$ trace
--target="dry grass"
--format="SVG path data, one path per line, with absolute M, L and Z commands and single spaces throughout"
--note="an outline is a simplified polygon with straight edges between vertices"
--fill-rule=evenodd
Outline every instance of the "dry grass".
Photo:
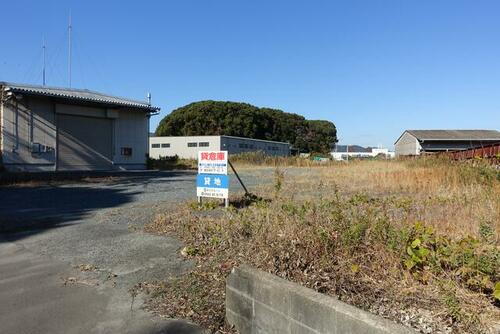
M 394 197 L 406 205 L 410 221 L 422 221 L 432 226 L 441 233 L 457 237 L 462 237 L 470 233 L 477 234 L 480 222 L 489 222 L 495 225 L 496 231 L 500 231 L 500 181 L 494 169 L 487 166 L 471 166 L 439 160 L 423 161 L 397 161 L 376 160 L 372 161 L 355 161 L 348 163 L 336 163 L 318 168 L 307 168 L 287 170 L 283 168 L 286 180 L 283 193 L 297 194 L 293 197 L 299 201 L 331 196 L 332 189 L 337 188 L 341 195 L 365 194 L 374 197 Z M 266 194 L 267 190 L 263 186 L 258 193 Z M 240 168 L 249 167 L 241 164 Z
M 191 204 L 180 207 L 178 211 L 159 215 L 147 230 L 159 233 L 174 233 L 187 244 L 182 255 L 196 260 L 198 264 L 192 272 L 182 278 L 159 283 L 152 289 L 154 296 L 149 304 L 151 309 L 163 316 L 188 318 L 214 331 L 228 332 L 224 325 L 224 281 L 231 268 L 241 263 L 246 263 L 396 321 L 428 333 L 488 333 L 500 319 L 499 303 L 492 295 L 495 282 L 499 282 L 500 254 L 499 240 L 500 222 L 500 186 L 498 170 L 482 164 L 476 166 L 452 163 L 448 161 L 432 159 L 416 161 L 363 161 L 346 164 L 335 164 L 322 168 L 276 169 L 273 182 L 258 190 L 265 200 L 248 200 L 242 208 L 225 210 L 208 205 L 201 209 Z
M 241 167 L 253 168 L 258 167 L 327 167 L 340 164 L 339 162 L 330 160 L 326 161 L 318 161 L 308 158 L 302 158 L 298 156 L 270 156 L 261 151 L 249 152 L 232 155 L 230 157 L 231 162 Z

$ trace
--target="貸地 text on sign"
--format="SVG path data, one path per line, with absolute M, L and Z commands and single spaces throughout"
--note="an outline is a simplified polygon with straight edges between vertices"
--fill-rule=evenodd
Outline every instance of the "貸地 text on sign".
M 228 197 L 229 182 L 229 178 L 227 175 L 211 174 L 197 174 L 197 197 L 207 197 L 227 199 Z

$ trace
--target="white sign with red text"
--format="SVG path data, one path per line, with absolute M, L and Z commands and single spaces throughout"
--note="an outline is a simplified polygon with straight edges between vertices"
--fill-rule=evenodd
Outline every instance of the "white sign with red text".
M 228 151 L 198 151 L 198 174 L 222 174 L 227 175 L 228 157 Z

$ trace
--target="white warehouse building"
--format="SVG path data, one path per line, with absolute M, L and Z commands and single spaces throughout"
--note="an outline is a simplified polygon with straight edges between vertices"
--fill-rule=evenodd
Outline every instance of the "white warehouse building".
M 0 81 L 0 165 L 9 171 L 83 171 L 108 170 L 145 169 L 148 151 L 149 123 L 150 116 L 158 112 L 159 108 L 151 107 L 148 102 L 138 101 L 111 96 L 88 90 L 14 84 Z
M 173 156 L 177 155 L 179 158 L 192 159 L 197 159 L 198 151 L 228 151 L 229 154 L 236 154 L 240 153 L 261 151 L 268 155 L 277 156 L 286 156 L 290 155 L 290 144 L 285 142 L 280 142 L 231 136 L 219 135 L 213 136 L 179 136 L 149 137 L 149 151 L 150 157 L 157 159 L 160 157 Z
M 332 158 L 339 161 L 343 160 L 347 160 L 353 158 L 357 158 L 361 159 L 366 158 L 373 158 L 378 157 L 391 158 L 391 159 L 395 157 L 395 153 L 392 151 L 390 151 L 386 148 L 363 147 L 358 145 L 336 145 L 335 150 L 331 152 Z

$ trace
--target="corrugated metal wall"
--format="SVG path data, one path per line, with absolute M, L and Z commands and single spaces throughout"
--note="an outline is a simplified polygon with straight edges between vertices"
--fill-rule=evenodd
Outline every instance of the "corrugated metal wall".
M 59 114 L 57 117 L 58 133 L 58 151 L 57 155 L 58 163 L 58 170 L 107 170 L 112 169 L 112 119 L 86 117 L 80 116 Z

